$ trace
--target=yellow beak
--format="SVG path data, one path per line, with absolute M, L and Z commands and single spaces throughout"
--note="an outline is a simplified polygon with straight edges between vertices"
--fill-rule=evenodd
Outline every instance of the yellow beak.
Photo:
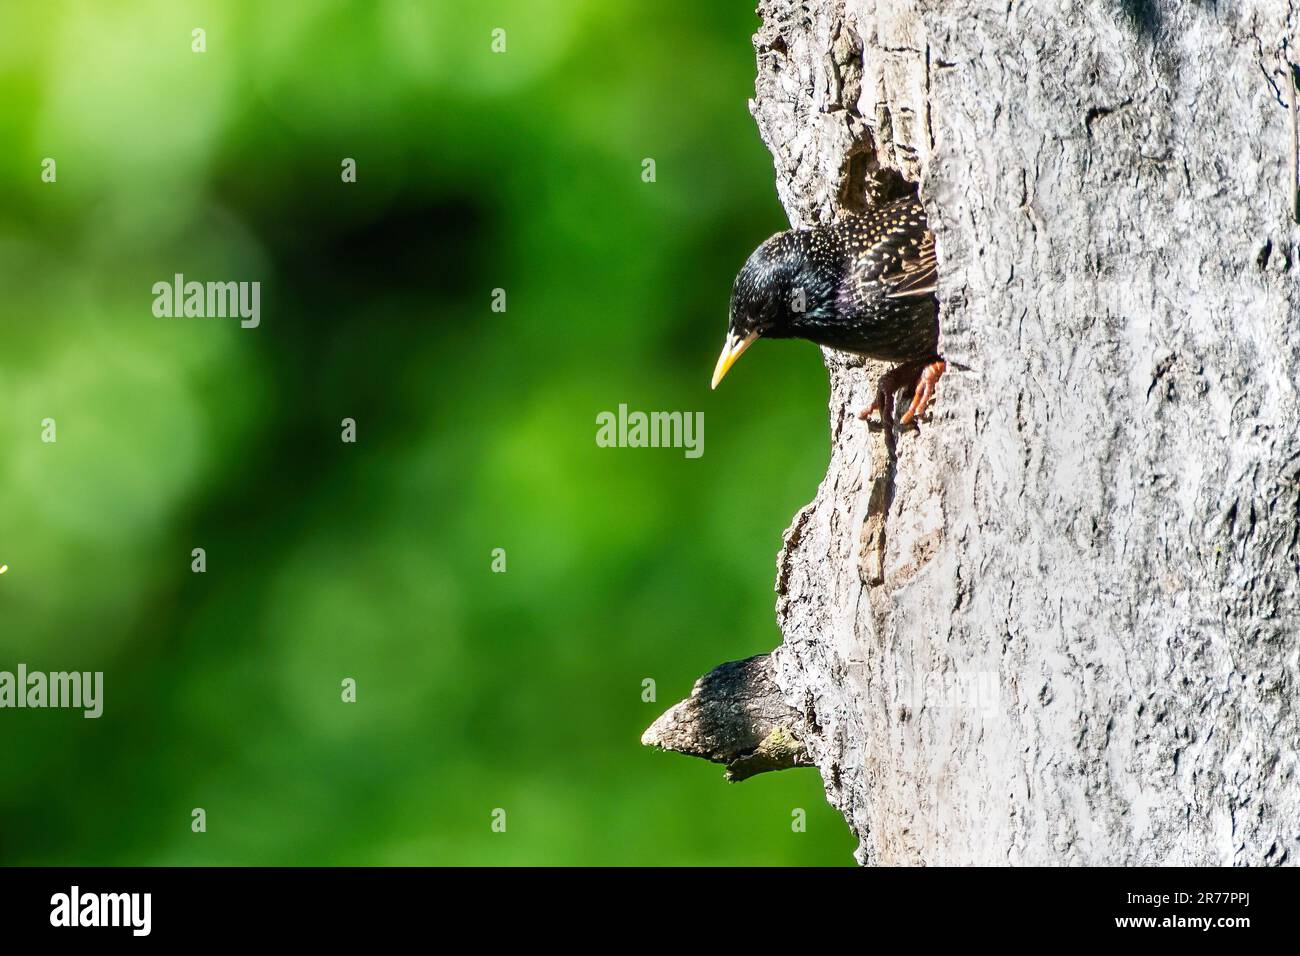
M 711 383 L 711 389 L 715 389 L 730 368 L 740 356 L 759 336 L 759 332 L 753 332 L 743 339 L 733 334 L 729 334 L 714 371 Z

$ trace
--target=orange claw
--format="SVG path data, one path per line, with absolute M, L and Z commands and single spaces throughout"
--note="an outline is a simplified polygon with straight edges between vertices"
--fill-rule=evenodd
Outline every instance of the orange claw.
M 858 413 L 858 419 L 867 420 L 875 410 L 881 410 L 882 424 L 887 423 L 893 416 L 894 393 L 905 387 L 912 386 L 912 401 L 898 424 L 905 427 L 925 412 L 935 395 L 935 385 L 946 369 L 946 363 L 941 358 L 930 361 L 910 362 L 896 367 L 882 377 L 876 397 L 866 409 Z
M 924 366 L 921 370 L 914 389 L 913 398 L 908 410 L 901 419 L 900 424 L 904 426 L 910 424 L 915 417 L 924 413 L 934 397 L 936 384 L 946 369 L 946 363 L 940 358 Z
M 877 392 L 877 396 L 867 408 L 859 411 L 857 417 L 861 420 L 868 420 L 873 412 L 879 410 L 881 414 L 881 422 L 882 426 L 893 417 L 893 391 L 886 390 L 883 380 Z

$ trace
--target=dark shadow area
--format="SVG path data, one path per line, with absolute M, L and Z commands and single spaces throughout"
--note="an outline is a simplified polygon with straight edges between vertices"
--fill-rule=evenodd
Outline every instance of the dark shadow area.
M 1158 0 L 1119 0 L 1118 6 L 1122 15 L 1134 28 L 1141 35 L 1153 39 L 1159 32 L 1162 22 L 1162 15 Z

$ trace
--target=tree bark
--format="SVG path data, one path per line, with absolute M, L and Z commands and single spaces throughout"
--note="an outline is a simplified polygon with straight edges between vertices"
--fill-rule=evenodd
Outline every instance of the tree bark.
M 859 861 L 884 864 L 1274 864 L 1300 861 L 1300 295 L 1289 60 L 1300 61 L 1300 6 L 1292 0 L 1231 3 L 1091 0 L 1077 4 L 951 0 L 761 0 L 755 121 L 775 160 L 777 190 L 794 227 L 824 222 L 906 189 L 918 189 L 937 240 L 944 376 L 931 419 L 899 436 L 895 453 L 856 417 L 885 367 L 829 352 L 831 457 L 816 498 L 795 517 L 778 560 L 777 616 L 785 641 L 771 656 L 773 678 L 792 715 L 787 727 L 822 773 L 828 796 L 860 840 Z
M 766 654 L 721 665 L 697 681 L 690 696 L 662 715 L 643 735 L 642 744 L 698 757 L 726 765 L 726 779 L 735 783 L 764 772 L 811 764 L 806 748 L 796 734 L 802 724 L 800 715 L 786 702 L 774 679 L 772 658 Z

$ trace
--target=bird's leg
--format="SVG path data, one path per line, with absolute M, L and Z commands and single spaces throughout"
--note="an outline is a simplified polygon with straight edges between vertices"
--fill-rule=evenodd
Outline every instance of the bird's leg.
M 858 412 L 858 419 L 863 420 L 869 419 L 872 413 L 879 410 L 881 414 L 881 422 L 882 426 L 892 420 L 894 409 L 894 393 L 900 385 L 889 387 L 889 379 L 894 372 L 890 372 L 881 377 L 878 383 L 876 395 L 871 404 Z
M 869 418 L 872 412 L 880 409 L 882 425 L 892 423 L 895 393 L 904 388 L 911 388 L 912 400 L 899 425 L 906 426 L 926 410 L 934 395 L 934 387 L 946 368 L 946 363 L 941 359 L 936 358 L 908 362 L 894 368 L 881 377 L 876 397 L 870 406 L 859 413 L 858 417 L 864 420 Z
M 946 369 L 946 362 L 942 359 L 937 358 L 924 363 L 914 379 L 912 402 L 900 422 L 904 426 L 910 424 L 914 418 L 923 414 L 927 409 L 934 396 L 935 386 Z

